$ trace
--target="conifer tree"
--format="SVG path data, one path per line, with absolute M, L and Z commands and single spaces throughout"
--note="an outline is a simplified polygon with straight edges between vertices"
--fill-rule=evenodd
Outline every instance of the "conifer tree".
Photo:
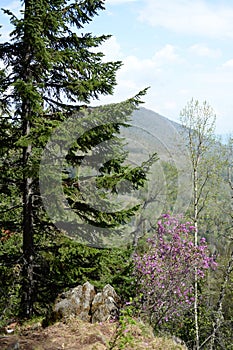
M 35 255 L 34 234 L 50 226 L 45 214 L 41 214 L 41 199 L 39 189 L 39 171 L 41 155 L 52 131 L 73 114 L 80 123 L 80 117 L 89 113 L 86 107 L 92 99 L 97 99 L 102 94 L 112 94 L 116 81 L 115 76 L 122 62 L 102 62 L 103 54 L 93 50 L 110 37 L 107 35 L 95 36 L 90 33 L 82 33 L 82 29 L 99 11 L 104 9 L 104 0 L 75 0 L 71 1 L 59 0 L 23 0 L 22 5 L 21 17 L 16 17 L 10 10 L 4 10 L 14 28 L 11 34 L 11 41 L 0 44 L 0 58 L 4 66 L 0 75 L 1 131 L 1 138 L 3 142 L 1 167 L 6 170 L 5 175 L 1 175 L 1 181 L 6 195 L 12 196 L 14 188 L 15 203 L 5 203 L 12 216 L 18 218 L 12 226 L 17 230 L 22 223 L 23 244 L 22 305 L 22 314 L 27 317 L 32 315 L 35 296 L 35 281 L 34 277 Z M 71 166 L 80 164 L 81 158 L 77 156 L 77 150 L 86 151 L 100 142 L 114 137 L 120 130 L 120 125 L 126 125 L 128 117 L 139 102 L 141 94 L 121 104 L 111 106 L 103 111 L 100 107 L 90 116 L 99 119 L 111 114 L 111 123 L 104 124 L 85 134 L 75 143 L 67 156 L 67 164 Z M 116 174 L 118 181 L 124 178 L 132 182 L 135 187 L 142 185 L 146 178 L 146 172 L 153 158 L 141 167 L 133 168 L 120 164 L 125 160 L 122 154 L 116 161 L 110 161 L 103 165 L 99 183 L 108 191 L 116 190 Z M 131 208 L 115 216 L 105 215 L 85 205 L 84 201 L 80 204 L 80 197 L 76 189 L 71 191 L 78 178 L 71 180 L 69 176 L 63 179 L 69 203 L 84 221 L 95 222 L 99 225 L 113 226 L 129 217 L 137 208 Z M 7 224 L 3 216 L 1 222 L 4 228 Z

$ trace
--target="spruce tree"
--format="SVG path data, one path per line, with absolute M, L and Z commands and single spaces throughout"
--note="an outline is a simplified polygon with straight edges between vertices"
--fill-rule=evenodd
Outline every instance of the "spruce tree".
M 1 176 L 2 187 L 6 197 L 4 202 L 6 207 L 8 221 L 2 216 L 1 223 L 4 228 L 11 222 L 11 230 L 18 230 L 21 223 L 23 239 L 22 290 L 21 308 L 23 316 L 30 317 L 33 313 L 33 306 L 36 291 L 34 273 L 36 249 L 34 242 L 35 233 L 52 227 L 48 217 L 42 210 L 42 201 L 39 189 L 39 172 L 41 156 L 53 130 L 73 115 L 82 130 L 81 117 L 89 115 L 89 121 L 110 116 L 110 123 L 98 125 L 88 133 L 84 133 L 72 146 L 66 157 L 67 167 L 74 168 L 83 159 L 77 151 L 85 152 L 105 140 L 116 137 L 121 127 L 127 124 L 129 116 L 140 101 L 141 94 L 119 105 L 112 105 L 103 109 L 86 108 L 92 99 L 97 99 L 102 94 L 112 94 L 116 81 L 116 73 L 122 62 L 103 62 L 103 53 L 92 50 L 109 38 L 109 35 L 95 36 L 90 33 L 82 33 L 82 29 L 99 11 L 104 9 L 104 1 L 96 0 L 78 0 L 74 1 L 56 0 L 24 0 L 22 4 L 22 16 L 18 18 L 9 10 L 4 10 L 14 28 L 11 34 L 11 41 L 0 44 L 0 58 L 4 65 L 0 75 L 1 131 L 1 138 L 3 142 L 1 168 L 7 170 Z M 107 215 L 86 205 L 80 195 L 78 189 L 74 186 L 78 178 L 64 175 L 67 169 L 64 168 L 63 184 L 69 205 L 77 212 L 81 220 L 100 226 L 112 227 L 124 221 L 133 214 L 137 207 L 133 207 L 114 215 Z M 116 191 L 116 183 L 126 178 L 136 188 L 144 183 L 148 169 L 154 157 L 140 167 L 133 168 L 123 163 L 126 156 L 122 154 L 116 160 L 103 163 L 98 183 L 107 191 Z M 9 203 L 7 198 L 15 196 L 15 202 Z M 116 148 L 122 145 L 118 138 Z M 9 221 L 10 215 L 18 220 Z M 57 177 L 52 173 L 52 178 Z

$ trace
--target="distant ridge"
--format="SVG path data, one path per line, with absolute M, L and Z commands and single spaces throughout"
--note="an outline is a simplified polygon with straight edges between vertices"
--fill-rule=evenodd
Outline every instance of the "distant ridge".
M 149 159 L 152 154 L 157 153 L 158 159 L 152 166 L 149 173 L 147 187 L 147 192 L 146 197 L 150 198 L 154 198 L 146 208 L 143 215 L 152 219 L 159 216 L 167 210 L 171 210 L 175 213 L 181 213 L 185 211 L 190 202 L 192 192 L 190 168 L 190 158 L 188 150 L 185 146 L 185 139 L 182 133 L 182 129 L 181 125 L 168 119 L 155 112 L 145 108 L 141 108 L 133 112 L 130 123 L 131 127 L 122 129 L 122 134 L 124 137 L 127 145 L 126 147 L 129 152 L 128 162 L 134 165 L 139 165 Z M 173 204 L 170 203 L 171 199 L 168 195 L 169 187 L 174 193 Z M 173 168 L 172 172 L 168 173 Z M 172 174 L 172 177 L 168 177 Z
M 156 121 L 158 127 L 161 126 L 163 127 L 166 123 L 171 124 L 178 130 L 180 130 L 181 126 L 179 123 L 172 121 L 168 118 L 163 116 L 158 113 L 146 108 L 142 107 L 139 109 L 134 111 L 133 116 L 133 121 L 137 122 L 141 122 L 143 117 L 146 120 L 142 123 L 145 125 L 152 121 Z
M 143 107 L 137 110 L 132 114 L 131 127 L 127 129 L 123 129 L 122 133 L 129 145 L 128 146 L 129 150 L 137 154 L 141 161 L 142 157 L 145 153 L 149 154 L 157 152 L 160 159 L 165 160 L 173 159 L 184 152 L 184 141 L 181 135 L 181 125 L 153 111 Z

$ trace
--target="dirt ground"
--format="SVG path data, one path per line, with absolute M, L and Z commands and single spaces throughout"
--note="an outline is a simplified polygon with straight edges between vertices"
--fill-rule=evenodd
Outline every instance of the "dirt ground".
M 113 339 L 116 324 L 108 322 L 96 324 L 92 324 L 84 322 L 78 319 L 73 319 L 66 322 L 59 322 L 46 328 L 43 328 L 39 325 L 34 325 L 15 329 L 15 334 L 0 335 L 0 350 L 83 350 L 109 350 L 109 341 Z M 180 350 L 185 349 L 181 345 L 175 344 L 172 339 L 154 338 L 152 332 L 144 331 L 139 327 L 135 327 L 132 331 L 134 344 L 125 345 L 122 349 L 137 350 L 153 349 L 160 350 Z M 119 349 L 119 345 L 111 349 L 117 350 Z

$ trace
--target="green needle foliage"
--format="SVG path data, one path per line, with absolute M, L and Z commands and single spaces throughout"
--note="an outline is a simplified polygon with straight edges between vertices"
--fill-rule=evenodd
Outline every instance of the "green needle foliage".
M 116 72 L 121 66 L 121 62 L 103 62 L 103 54 L 95 49 L 107 39 L 109 35 L 96 36 L 82 32 L 84 26 L 88 24 L 99 11 L 104 9 L 104 1 L 96 0 L 24 0 L 22 4 L 22 9 L 18 18 L 9 10 L 4 10 L 14 28 L 9 41 L 0 44 L 0 59 L 3 67 L 0 72 L 0 97 L 1 119 L 0 131 L 1 149 L 1 197 L 0 222 L 3 230 L 22 233 L 22 245 L 18 245 L 18 252 L 11 257 L 14 263 L 19 262 L 21 292 L 21 312 L 23 316 L 29 317 L 33 314 L 38 292 L 38 274 L 43 273 L 42 262 L 43 250 L 53 238 L 52 234 L 58 224 L 65 229 L 67 224 L 74 237 L 86 236 L 86 241 L 95 246 L 103 242 L 98 232 L 98 228 L 112 228 L 124 224 L 138 210 L 138 205 L 132 205 L 124 210 L 109 211 L 97 209 L 89 204 L 92 195 L 93 171 L 99 170 L 96 183 L 99 190 L 99 203 L 109 207 L 112 203 L 107 194 L 120 192 L 125 194 L 129 192 L 129 186 L 124 186 L 124 179 L 132 184 L 132 190 L 143 186 L 151 163 L 155 160 L 155 155 L 140 167 L 133 168 L 126 161 L 127 153 L 122 152 L 123 142 L 119 137 L 120 127 L 128 125 L 130 113 L 138 106 L 145 90 L 135 97 L 119 104 L 95 108 L 86 108 L 92 99 L 98 99 L 100 95 L 112 94 L 116 83 Z M 51 162 L 59 162 L 56 146 L 65 149 L 69 148 L 62 165 L 62 175 L 53 170 L 43 175 L 51 184 L 50 189 L 46 188 L 42 198 L 39 187 L 39 173 L 42 155 L 55 131 L 71 120 L 79 136 L 69 145 L 71 134 L 63 128 L 63 134 L 56 134 L 55 147 L 51 149 Z M 61 182 L 66 201 L 73 212 L 63 216 L 56 207 L 56 200 L 61 200 L 57 194 L 57 178 L 62 178 Z M 80 176 L 79 172 L 83 161 L 90 180 L 84 191 L 85 199 L 79 187 Z M 53 221 L 44 210 L 42 201 L 48 199 L 54 215 Z M 2 244 L 4 261 L 11 253 L 9 247 L 5 250 L 5 240 Z M 111 154 L 111 159 L 98 160 L 97 153 Z M 86 231 L 87 223 L 95 226 L 94 235 Z M 105 143 L 111 139 L 110 146 Z

